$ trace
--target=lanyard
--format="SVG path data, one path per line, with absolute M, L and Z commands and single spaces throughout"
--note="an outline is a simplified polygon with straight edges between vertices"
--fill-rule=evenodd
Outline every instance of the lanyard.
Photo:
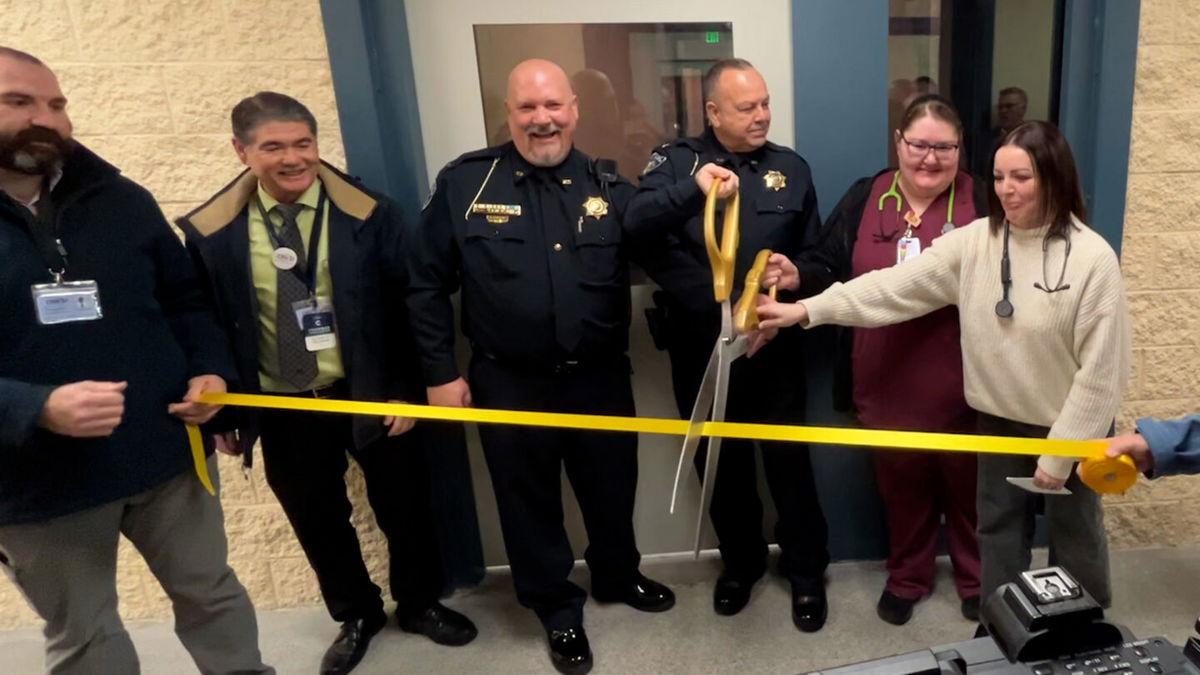
M 66 273 L 68 258 L 66 249 L 59 235 L 56 214 L 50 195 L 50 182 L 48 176 L 43 182 L 38 198 L 36 213 L 31 212 L 27 207 L 18 204 L 17 207 L 26 222 L 28 232 L 37 246 L 47 268 L 56 283 L 61 283 Z
M 319 193 L 318 203 L 307 248 L 307 259 L 303 269 L 298 265 L 292 267 L 289 271 L 305 284 L 311 296 L 315 297 L 316 273 L 319 244 L 323 226 L 323 215 L 327 198 L 322 186 Z M 278 234 L 260 198 L 256 197 L 256 202 L 272 245 L 276 248 L 287 248 L 280 239 Z

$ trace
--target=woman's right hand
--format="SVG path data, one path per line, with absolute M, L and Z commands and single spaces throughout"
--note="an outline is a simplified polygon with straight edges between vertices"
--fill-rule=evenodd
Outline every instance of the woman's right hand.
M 798 324 L 803 325 L 808 324 L 808 315 L 806 307 L 802 302 L 792 303 L 781 303 L 770 298 L 766 295 L 759 295 L 758 300 L 757 312 L 759 319 L 760 330 L 783 328 Z
M 800 281 L 797 267 L 787 256 L 779 253 L 773 253 L 768 259 L 767 265 L 762 275 L 760 284 L 762 288 L 769 288 L 776 285 L 779 289 L 793 292 L 798 290 Z

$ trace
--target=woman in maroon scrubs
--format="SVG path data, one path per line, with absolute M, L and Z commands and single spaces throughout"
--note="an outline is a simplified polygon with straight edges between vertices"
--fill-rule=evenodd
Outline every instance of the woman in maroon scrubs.
M 841 281 L 912 259 L 928 248 L 936 237 L 987 214 L 985 185 L 960 169 L 961 121 L 950 102 L 931 94 L 911 102 L 893 136 L 900 169 L 888 169 L 854 183 L 829 216 L 821 249 L 808 253 L 832 270 Z M 938 536 L 944 514 L 954 577 L 964 617 L 977 621 L 980 589 L 980 557 L 976 534 L 976 460 L 972 454 L 881 450 L 874 453 L 877 483 L 886 508 L 890 543 L 887 583 L 876 608 L 881 619 L 900 626 L 910 620 L 914 605 L 933 590 Z M 953 305 L 913 320 L 882 328 L 842 328 L 834 395 L 840 409 L 853 405 L 863 426 L 879 429 L 974 433 L 975 413 L 965 402 L 957 309 Z M 799 278 L 791 261 L 783 261 L 782 288 Z

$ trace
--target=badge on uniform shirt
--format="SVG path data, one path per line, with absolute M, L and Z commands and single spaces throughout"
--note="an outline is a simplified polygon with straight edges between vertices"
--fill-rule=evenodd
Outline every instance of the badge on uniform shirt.
M 776 191 L 786 188 L 786 176 L 777 170 L 769 170 L 763 177 L 764 183 L 766 188 Z
M 475 214 L 509 216 L 521 216 L 522 212 L 522 205 L 494 204 L 476 203 L 471 205 L 471 213 Z
M 656 151 L 653 151 L 650 158 L 641 175 L 643 175 L 653 170 L 662 164 L 667 160 L 666 156 Z
M 103 315 L 98 294 L 98 286 L 95 281 L 84 280 L 31 285 L 31 290 L 39 323 L 45 325 L 94 320 L 101 319 Z
M 334 348 L 337 344 L 335 329 L 335 321 L 333 305 L 329 298 L 317 297 L 296 302 L 292 304 L 299 326 L 304 338 L 306 348 L 310 353 Z
M 588 197 L 583 206 L 585 210 L 585 215 L 592 217 L 598 220 L 608 214 L 608 203 L 598 195 L 594 197 Z

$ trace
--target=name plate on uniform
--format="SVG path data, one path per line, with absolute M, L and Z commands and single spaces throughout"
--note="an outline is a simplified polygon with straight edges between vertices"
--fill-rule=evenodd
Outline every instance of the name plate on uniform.
M 97 282 L 88 280 L 32 285 L 31 290 L 39 323 L 46 325 L 74 322 L 96 320 L 103 317 L 98 292 Z
M 471 206 L 471 213 L 476 214 L 495 216 L 521 216 L 522 212 L 521 205 L 494 204 L 476 203 Z

